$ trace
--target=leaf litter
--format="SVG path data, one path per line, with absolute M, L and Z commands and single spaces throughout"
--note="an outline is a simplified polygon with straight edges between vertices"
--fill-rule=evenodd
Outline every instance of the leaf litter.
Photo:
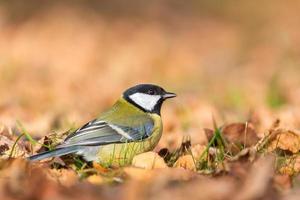
M 1 98 L 0 102 L 1 122 L 7 126 L 0 125 L 0 199 L 96 199 L 266 199 L 299 199 L 300 191 L 298 130 L 299 126 L 299 60 L 295 53 L 299 52 L 299 41 L 297 24 L 299 5 L 276 1 L 271 4 L 266 2 L 226 3 L 219 7 L 213 1 L 187 6 L 178 13 L 178 6 L 165 7 L 150 3 L 145 12 L 141 5 L 136 9 L 138 16 L 128 17 L 121 7 L 117 6 L 117 12 L 107 16 L 92 3 L 92 9 L 83 9 L 74 2 L 68 4 L 50 5 L 45 2 L 36 14 L 29 14 L 34 7 L 23 8 L 12 3 L 0 4 L 1 25 L 0 50 L 2 57 L 0 71 L 0 82 Z M 137 156 L 134 163 L 124 168 L 110 168 L 94 163 L 86 163 L 79 157 L 67 156 L 29 164 L 24 157 L 53 148 L 66 135 L 61 132 L 74 127 L 73 121 L 81 124 L 111 104 L 124 88 L 142 80 L 160 82 L 182 93 L 176 103 L 166 106 L 163 115 L 165 128 L 163 136 L 155 151 Z M 248 107 L 256 108 L 250 119 L 245 118 Z M 211 126 L 211 113 L 216 114 L 216 121 L 223 122 Z M 277 117 L 289 125 L 277 121 L 272 125 L 273 120 Z M 16 117 L 23 120 L 15 126 Z M 188 7 L 198 13 L 194 16 Z M 255 17 L 249 18 L 249 13 L 255 13 Z
M 35 196 L 42 199 L 51 191 L 58 197 L 65 198 L 73 188 L 81 187 L 80 185 L 93 185 L 97 187 L 104 187 L 106 191 L 115 190 L 131 194 L 133 198 L 151 199 L 158 198 L 169 198 L 171 194 L 177 194 L 179 199 L 184 196 L 191 199 L 229 199 L 234 193 L 234 199 L 246 199 L 277 198 L 291 190 L 295 178 L 300 173 L 299 136 L 297 131 L 281 128 L 278 120 L 272 127 L 266 132 L 264 137 L 259 139 L 253 125 L 249 123 L 234 123 L 225 125 L 219 129 L 215 123 L 214 130 L 207 131 L 208 144 L 191 144 L 191 137 L 184 137 L 181 146 L 173 151 L 163 148 L 157 153 L 148 152 L 135 156 L 130 166 L 122 168 L 108 168 L 97 163 L 85 163 L 80 157 L 66 156 L 35 163 L 30 163 L 24 158 L 30 154 L 50 149 L 52 144 L 56 143 L 58 136 L 51 134 L 38 141 L 26 137 L 20 139 L 18 135 L 5 136 L 8 131 L 2 130 L 0 137 L 1 150 L 0 175 L 0 188 L 5 186 L 8 190 L 0 190 L 0 194 L 9 198 L 30 198 Z M 193 190 L 195 184 L 202 189 L 201 195 L 185 192 Z M 74 190 L 72 195 L 79 194 L 86 186 L 78 190 Z M 42 189 L 36 190 L 34 185 L 38 185 Z M 141 184 L 137 189 L 130 187 Z M 98 194 L 105 196 L 101 189 Z

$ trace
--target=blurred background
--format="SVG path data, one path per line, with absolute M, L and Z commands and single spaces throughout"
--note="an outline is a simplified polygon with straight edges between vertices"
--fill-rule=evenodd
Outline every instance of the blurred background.
M 139 83 L 154 83 L 178 94 L 178 98 L 164 104 L 162 114 L 165 125 L 165 132 L 160 146 L 176 146 L 186 134 L 192 135 L 192 142 L 204 142 L 202 128 L 212 128 L 212 115 L 216 116 L 217 122 L 221 125 L 227 122 L 254 120 L 260 130 L 268 128 L 275 118 L 280 118 L 294 128 L 300 128 L 300 78 L 300 22 L 299 18 L 300 2 L 294 1 L 249 1 L 193 0 L 189 1 L 171 0 L 162 1 L 156 0 L 149 1 L 143 0 L 124 1 L 68 0 L 59 1 L 45 0 L 41 1 L 29 0 L 23 1 L 0 1 L 0 123 L 14 128 L 16 120 L 20 120 L 31 134 L 39 137 L 53 131 L 65 131 L 88 121 L 113 104 L 126 88 Z

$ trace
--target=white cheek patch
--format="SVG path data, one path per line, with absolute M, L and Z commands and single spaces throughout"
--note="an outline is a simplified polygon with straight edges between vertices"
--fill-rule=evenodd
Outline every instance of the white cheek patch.
M 130 94 L 129 98 L 138 105 L 142 107 L 143 108 L 148 111 L 152 111 L 154 108 L 156 104 L 157 104 L 161 97 L 160 95 L 150 95 L 142 93 L 136 93 L 131 95 Z

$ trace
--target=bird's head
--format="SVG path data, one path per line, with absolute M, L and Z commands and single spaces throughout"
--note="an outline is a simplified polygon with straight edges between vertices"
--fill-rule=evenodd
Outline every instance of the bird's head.
M 125 100 L 146 112 L 155 113 L 159 114 L 160 116 L 160 112 L 162 104 L 166 99 L 176 97 L 176 94 L 170 92 L 166 92 L 164 89 L 159 86 L 150 84 L 140 84 L 126 90 L 123 94 L 123 96 Z

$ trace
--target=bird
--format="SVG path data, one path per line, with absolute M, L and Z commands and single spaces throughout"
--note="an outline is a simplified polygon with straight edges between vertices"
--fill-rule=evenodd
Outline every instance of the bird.
M 168 92 L 158 85 L 150 84 L 138 84 L 126 90 L 111 108 L 101 114 L 95 119 L 87 123 L 70 134 L 58 145 L 54 149 L 27 157 L 29 161 L 37 161 L 70 154 L 74 154 L 82 156 L 85 161 L 90 162 L 96 162 L 106 166 L 122 166 L 130 164 L 134 156 L 146 152 L 153 150 L 158 143 L 162 135 L 163 125 L 161 117 L 161 108 L 164 101 L 170 98 L 176 97 L 176 93 Z

